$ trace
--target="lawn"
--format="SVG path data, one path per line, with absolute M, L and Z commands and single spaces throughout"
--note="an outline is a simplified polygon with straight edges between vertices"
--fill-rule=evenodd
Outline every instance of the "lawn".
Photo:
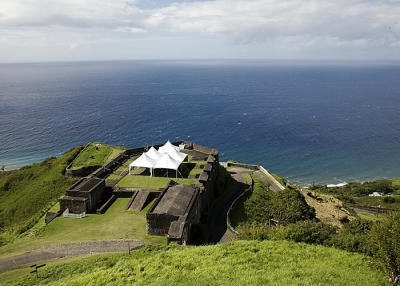
M 130 175 L 126 175 L 122 180 L 118 182 L 117 187 L 140 188 L 144 189 L 157 190 L 166 187 L 167 183 L 171 180 L 175 181 L 175 178 L 167 177 L 152 177 L 148 176 Z M 178 178 L 177 183 L 187 185 L 196 183 L 198 179 L 192 179 Z
M 146 224 L 146 213 L 151 204 L 142 211 L 124 211 L 130 199 L 128 198 L 118 198 L 104 215 L 88 214 L 85 218 L 79 219 L 59 217 L 45 227 L 43 219 L 31 230 L 31 234 L 15 240 L 14 243 L 0 247 L 0 258 L 12 256 L 36 249 L 54 244 L 82 241 L 101 240 L 133 238 L 147 242 L 161 243 L 165 243 L 166 239 L 163 237 L 147 235 Z
M 370 266 L 368 258 L 362 255 L 327 247 L 284 241 L 238 241 L 223 244 L 193 247 L 189 246 L 166 246 L 160 247 L 150 246 L 134 251 L 130 256 L 126 253 L 97 255 L 80 259 L 72 259 L 64 263 L 55 262 L 42 269 L 38 279 L 26 271 L 25 274 L 14 275 L 5 273 L 1 274 L 1 284 L 6 285 L 139 285 L 278 285 L 350 285 L 354 286 L 375 285 L 388 285 L 386 277 L 381 273 Z
M 72 164 L 71 169 L 78 169 L 83 167 L 92 166 L 101 166 L 107 162 L 112 160 L 114 158 L 120 153 L 124 150 L 124 148 L 107 145 L 95 142 L 91 142 L 93 143 L 88 144 L 75 159 Z

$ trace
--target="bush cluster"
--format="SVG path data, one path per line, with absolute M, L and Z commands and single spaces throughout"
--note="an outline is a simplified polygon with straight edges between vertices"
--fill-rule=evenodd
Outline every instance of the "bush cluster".
M 277 220 L 281 224 L 285 225 L 291 223 L 312 219 L 315 217 L 315 210 L 307 204 L 303 195 L 296 190 L 285 189 L 285 190 L 275 193 L 268 189 L 268 187 L 264 185 L 256 178 L 254 178 L 255 183 L 254 187 L 254 191 L 250 198 L 244 203 L 244 207 L 246 223 L 251 223 L 268 224 L 271 219 Z

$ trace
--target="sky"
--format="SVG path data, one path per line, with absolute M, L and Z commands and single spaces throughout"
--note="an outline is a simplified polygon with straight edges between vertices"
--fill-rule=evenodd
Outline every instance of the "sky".
M 328 1 L 306 0 L 219 0 L 212 1 L 121 0 L 0 0 L 0 62 L 22 62 L 143 59 L 286 59 L 311 60 L 400 60 L 400 0 L 332 0 Z

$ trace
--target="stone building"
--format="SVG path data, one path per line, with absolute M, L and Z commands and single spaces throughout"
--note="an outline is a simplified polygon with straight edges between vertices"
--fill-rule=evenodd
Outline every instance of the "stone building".
M 105 200 L 111 195 L 106 191 L 105 184 L 105 180 L 93 177 L 91 178 L 83 178 L 66 190 L 66 196 L 60 199 L 60 211 L 64 213 L 64 210 L 68 209 L 70 213 L 79 214 L 84 212 L 86 213 L 95 212 L 99 204 Z

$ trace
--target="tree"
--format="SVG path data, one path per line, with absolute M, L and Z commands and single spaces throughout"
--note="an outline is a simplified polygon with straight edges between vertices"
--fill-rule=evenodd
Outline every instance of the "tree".
M 369 233 L 369 242 L 370 250 L 377 264 L 389 277 L 389 282 L 396 286 L 399 281 L 400 275 L 400 212 L 391 212 L 382 217 L 382 220 L 376 222 Z
M 6 166 L 4 165 L 2 165 L 0 169 L 1 171 L 5 171 Z

